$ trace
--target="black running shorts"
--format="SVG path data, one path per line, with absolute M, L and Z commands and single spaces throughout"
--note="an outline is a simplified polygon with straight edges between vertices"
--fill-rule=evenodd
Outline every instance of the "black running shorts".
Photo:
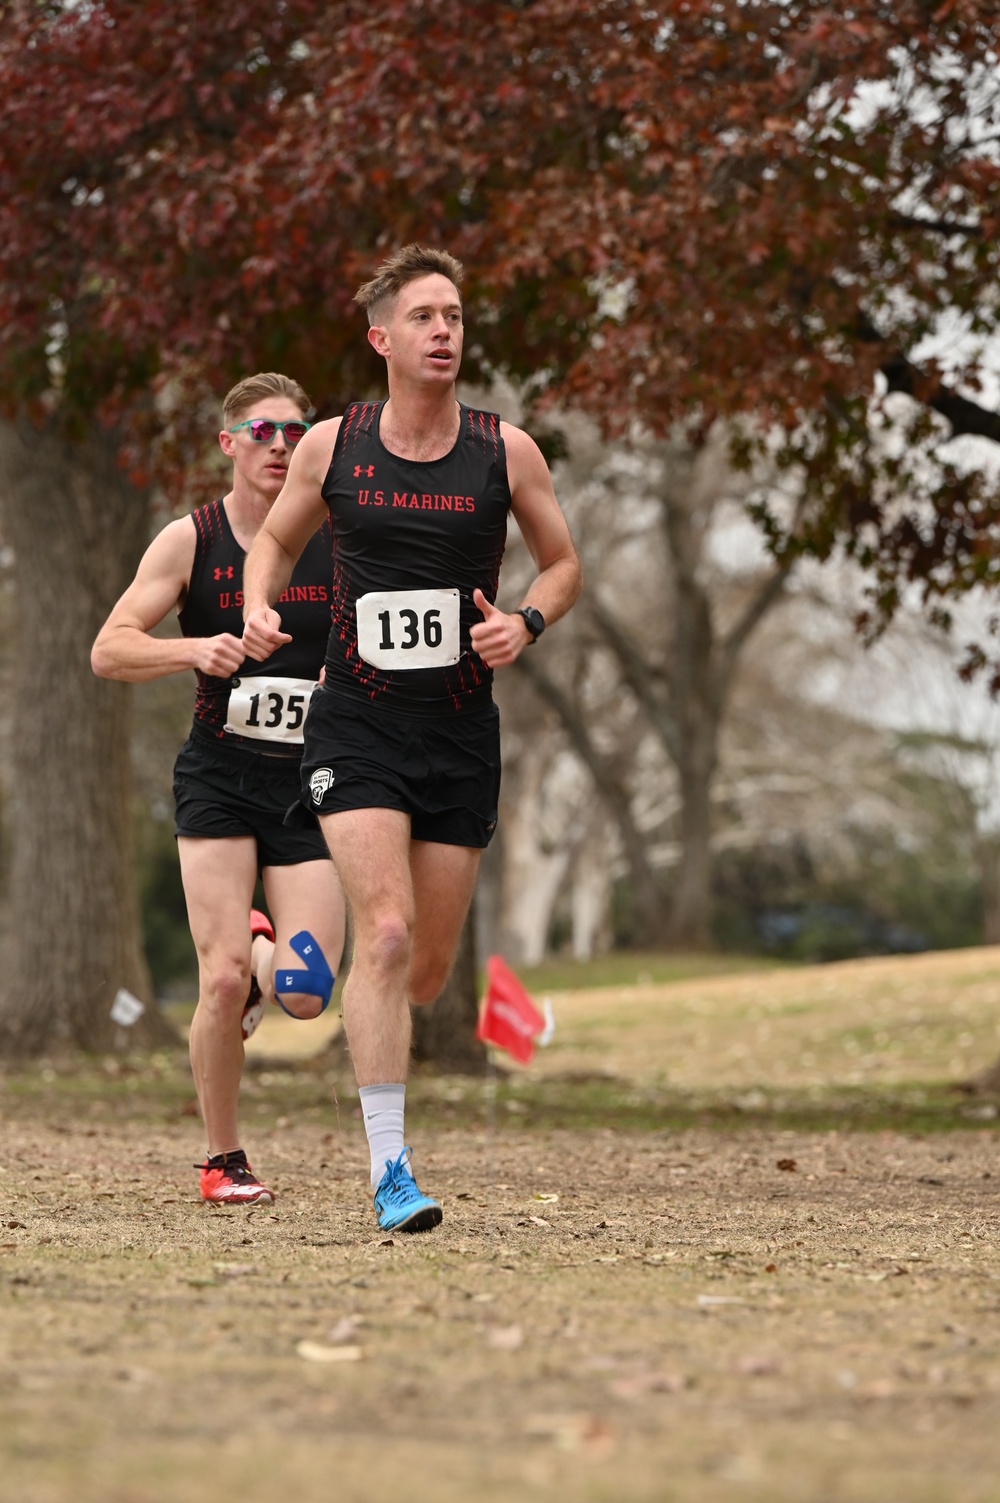
M 176 758 L 173 787 L 176 811 L 176 836 L 219 838 L 248 835 L 257 841 L 258 871 L 269 866 L 283 866 L 330 858 L 326 843 L 316 821 L 300 822 L 295 829 L 283 824 L 288 807 L 299 799 L 299 757 L 267 755 L 207 738 L 193 731 Z
M 318 815 L 374 807 L 398 809 L 411 816 L 411 838 L 435 843 L 486 848 L 496 827 L 501 772 L 498 709 L 493 703 L 469 713 L 431 718 L 405 715 L 322 687 L 314 692 L 305 725 L 305 747 L 301 770 L 301 805 Z

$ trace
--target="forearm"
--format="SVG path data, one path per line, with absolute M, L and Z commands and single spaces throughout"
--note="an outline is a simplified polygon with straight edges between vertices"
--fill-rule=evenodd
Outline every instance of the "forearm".
M 548 627 L 568 612 L 580 595 L 582 587 L 582 568 L 576 555 L 557 560 L 539 573 L 526 592 L 523 603 L 531 605 L 541 612 Z
M 245 621 L 253 611 L 266 609 L 276 601 L 289 583 L 296 560 L 265 527 L 261 529 L 244 561 L 243 581 L 244 599 L 243 617 Z
M 129 682 L 144 682 L 197 667 L 195 640 L 183 637 L 159 638 L 134 627 L 123 625 L 105 628 L 95 641 L 91 655 L 92 670 L 98 677 Z

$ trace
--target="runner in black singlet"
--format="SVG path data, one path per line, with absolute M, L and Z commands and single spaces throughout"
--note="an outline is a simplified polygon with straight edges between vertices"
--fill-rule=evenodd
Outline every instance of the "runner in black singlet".
M 419 1191 L 409 1169 L 403 1119 L 410 1040 L 410 1005 L 432 1003 L 448 978 L 482 854 L 495 826 L 500 773 L 498 717 L 491 693 L 492 669 L 509 664 L 575 601 L 582 584 L 579 563 L 540 451 L 525 432 L 457 402 L 455 389 L 463 343 L 460 263 L 446 253 L 411 245 L 386 262 L 355 297 L 369 315 L 369 342 L 387 363 L 389 397 L 385 403 L 355 403 L 338 419 L 316 424 L 297 449 L 282 496 L 259 533 L 245 567 L 244 645 L 249 655 L 265 663 L 295 633 L 278 601 L 307 540 L 328 510 L 333 530 L 332 619 L 324 685 L 311 700 L 302 769 L 302 809 L 316 811 L 347 892 L 355 927 L 354 959 L 343 1000 L 345 1028 L 360 1089 L 378 1221 L 386 1230 L 419 1231 L 439 1223 L 440 1204 Z M 514 517 L 539 571 L 523 605 L 511 614 L 495 606 L 508 514 Z
M 208 1156 L 200 1167 L 202 1198 L 229 1203 L 255 1203 L 274 1199 L 251 1171 L 240 1143 L 237 1112 L 244 1043 L 274 995 L 274 969 L 300 966 L 287 942 L 295 932 L 309 929 L 334 970 L 339 963 L 344 933 L 344 901 L 337 875 L 316 820 L 289 828 L 284 817 L 298 797 L 304 721 L 329 636 L 331 531 L 328 523 L 307 541 L 281 602 L 295 636 L 264 665 L 246 657 L 242 642 L 243 557 L 283 486 L 292 448 L 307 429 L 308 400 L 299 385 L 273 372 L 240 382 L 226 397 L 220 445 L 233 462 L 233 490 L 164 529 L 147 549 L 132 584 L 115 607 L 93 645 L 92 664 L 100 675 L 137 682 L 192 668 L 198 679 L 192 730 L 175 763 L 176 832 L 189 919 L 199 962 L 199 1000 L 189 1037 L 192 1067 L 208 1138 Z M 321 1000 L 311 995 L 284 995 L 283 1003 L 299 1016 L 315 1016 Z M 163 639 L 151 633 L 176 608 L 183 636 Z M 275 923 L 250 908 L 258 873 Z

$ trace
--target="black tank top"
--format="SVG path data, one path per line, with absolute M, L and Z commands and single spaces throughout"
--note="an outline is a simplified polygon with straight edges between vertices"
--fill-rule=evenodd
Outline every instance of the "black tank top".
M 460 404 L 460 431 L 453 449 L 441 459 L 421 463 L 392 455 L 379 440 L 379 421 L 384 403 L 354 403 L 344 413 L 323 490 L 333 525 L 332 624 L 326 658 L 326 686 L 408 713 L 429 716 L 467 711 L 491 702 L 492 673 L 471 648 L 470 626 L 483 618 L 471 599 L 478 586 L 490 602 L 495 602 L 511 500 L 499 416 Z M 391 668 L 374 666 L 359 654 L 357 600 L 371 592 L 399 592 L 405 606 L 407 591 L 458 591 L 458 660 L 443 667 Z M 400 622 L 385 613 L 377 632 L 398 645 Z
M 318 680 L 330 627 L 330 570 L 331 536 L 329 520 L 310 538 L 292 574 L 290 584 L 277 603 L 283 629 L 293 637 L 263 663 L 246 657 L 236 676 L 221 678 L 196 670 L 195 728 L 206 734 L 254 750 L 265 750 L 268 742 L 225 732 L 231 691 L 241 678 L 258 677 Z M 198 539 L 186 598 L 178 617 L 184 637 L 208 637 L 224 633 L 242 637 L 243 575 L 244 553 L 234 535 L 222 501 L 216 500 L 192 512 Z

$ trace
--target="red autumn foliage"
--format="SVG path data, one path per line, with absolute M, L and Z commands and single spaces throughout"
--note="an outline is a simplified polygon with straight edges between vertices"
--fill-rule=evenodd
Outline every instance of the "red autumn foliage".
M 134 398 L 160 390 L 215 391 L 244 369 L 285 365 L 316 392 L 325 411 L 376 377 L 349 294 L 383 250 L 414 237 L 448 243 L 469 265 L 470 371 L 501 368 L 531 380 L 543 401 L 581 404 L 619 433 L 635 420 L 656 431 L 745 413 L 809 483 L 812 525 L 796 543 L 823 553 L 840 540 L 872 568 L 886 607 L 909 576 L 944 594 L 994 577 L 995 485 L 977 465 L 954 465 L 940 441 L 952 431 L 1000 440 L 1000 419 L 979 394 L 989 358 L 979 346 L 995 331 L 1000 180 L 994 9 L 977 1 L 857 0 L 848 14 L 815 0 L 667 0 L 656 6 L 625 0 L 525 0 L 492 6 L 435 0 L 207 7 L 190 0 L 165 8 L 124 0 L 68 7 L 14 1 L 0 39 L 0 364 L 7 407 L 61 400 L 68 415 L 130 408 L 138 449 L 165 426 L 169 403 L 153 417 Z M 947 372 L 916 355 L 943 320 L 968 336 Z M 913 397 L 894 410 L 903 435 L 894 445 L 881 432 L 886 392 Z

